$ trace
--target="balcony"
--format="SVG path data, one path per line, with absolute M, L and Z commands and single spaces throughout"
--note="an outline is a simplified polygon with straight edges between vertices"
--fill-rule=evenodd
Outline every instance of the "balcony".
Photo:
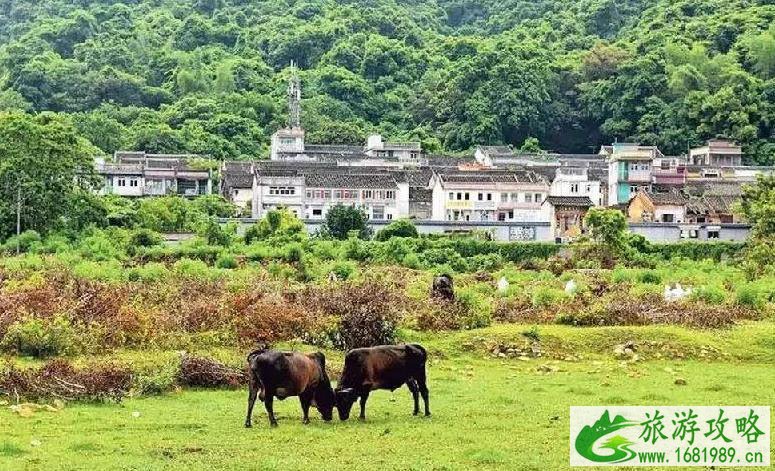
M 650 183 L 652 179 L 652 172 L 649 170 L 638 170 L 636 171 L 629 171 L 627 177 L 627 182 L 637 182 Z

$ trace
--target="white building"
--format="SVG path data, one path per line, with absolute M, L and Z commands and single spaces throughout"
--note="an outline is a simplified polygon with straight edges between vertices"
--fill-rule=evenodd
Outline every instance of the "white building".
M 370 219 L 379 220 L 390 220 L 409 216 L 409 182 L 399 174 L 385 169 L 374 169 L 372 173 L 364 173 L 372 169 L 344 168 L 322 165 L 257 166 L 253 190 L 252 217 L 261 218 L 267 211 L 282 207 L 286 208 L 299 217 L 305 219 L 324 219 L 329 209 L 338 204 L 350 205 L 362 208 Z
M 551 184 L 550 195 L 560 197 L 588 197 L 594 206 L 605 206 L 605 196 L 601 190 L 601 181 L 589 178 L 589 169 L 584 167 L 559 167 Z
M 434 176 L 432 199 L 432 219 L 442 221 L 514 221 L 531 222 L 548 221 L 548 216 L 541 208 L 542 203 L 549 193 L 550 188 L 545 179 L 530 171 L 451 171 L 437 172 Z
M 203 157 L 192 155 L 150 154 L 143 152 L 118 151 L 114 155 L 113 161 L 108 162 L 103 158 L 95 158 L 95 168 L 97 173 L 103 177 L 104 183 L 98 194 L 111 194 L 130 197 L 175 195 L 186 196 L 198 196 L 212 193 L 212 172 L 207 169 L 200 169 L 190 166 L 190 160 Z
M 608 154 L 608 205 L 626 204 L 638 191 L 642 190 L 647 192 L 651 191 L 652 179 L 652 167 L 654 159 L 664 157 L 656 146 L 644 146 L 632 143 L 614 143 L 610 148 L 610 153 L 607 149 L 603 154 Z

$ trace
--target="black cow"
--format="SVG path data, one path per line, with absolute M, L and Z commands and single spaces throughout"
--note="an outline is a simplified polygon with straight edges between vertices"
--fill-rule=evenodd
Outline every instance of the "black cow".
M 442 275 L 435 277 L 432 283 L 431 293 L 431 297 L 448 301 L 452 301 L 454 298 L 454 293 L 453 280 L 451 276 L 447 274 L 442 274 Z
M 429 394 L 426 382 L 426 371 L 427 351 L 417 343 L 408 345 L 382 346 L 354 349 L 347 353 L 341 378 L 335 391 L 336 405 L 340 419 L 347 420 L 355 400 L 360 396 L 360 419 L 365 420 L 365 407 L 370 391 L 380 389 L 394 390 L 406 384 L 413 396 L 414 404 L 414 415 L 419 414 L 419 404 L 418 395 L 422 395 L 426 416 L 430 416 L 429 403 Z
M 325 367 L 325 356 L 320 352 L 305 354 L 294 352 L 283 352 L 272 350 L 257 350 L 248 355 L 249 373 L 249 393 L 247 415 L 244 427 L 251 427 L 252 410 L 257 396 L 264 402 L 271 426 L 278 426 L 273 411 L 273 398 L 276 397 L 281 400 L 291 396 L 299 396 L 303 414 L 303 423 L 309 423 L 308 413 L 310 406 L 314 404 L 325 421 L 331 421 L 335 398 Z

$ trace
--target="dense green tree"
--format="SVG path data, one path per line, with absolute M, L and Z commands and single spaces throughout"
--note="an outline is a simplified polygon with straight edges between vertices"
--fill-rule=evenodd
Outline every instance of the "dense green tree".
M 362 209 L 352 206 L 348 206 L 341 204 L 337 204 L 328 210 L 324 223 L 321 229 L 321 233 L 325 236 L 341 240 L 345 240 L 352 234 L 361 239 L 368 239 L 371 235 L 371 231 L 367 224 L 368 218 Z
M 33 230 L 42 233 L 59 228 L 81 228 L 88 224 L 105 221 L 105 212 L 91 196 L 98 183 L 94 170 L 92 158 L 95 150 L 88 142 L 78 136 L 74 126 L 64 117 L 48 113 L 33 116 L 17 112 L 0 112 L 0 237 L 8 236 L 17 230 L 17 215 L 21 230 Z

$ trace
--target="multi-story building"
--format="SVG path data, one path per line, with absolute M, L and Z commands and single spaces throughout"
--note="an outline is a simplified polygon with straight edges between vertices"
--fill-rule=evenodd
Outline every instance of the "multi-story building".
M 540 206 L 549 193 L 549 185 L 545 179 L 532 171 L 459 171 L 451 170 L 434 173 L 432 199 L 432 220 L 461 221 L 522 221 L 526 222 L 547 221 L 547 216 Z
M 98 193 L 132 197 L 173 195 L 188 196 L 198 196 L 212 193 L 212 171 L 208 169 L 202 169 L 191 166 L 191 160 L 204 157 L 193 155 L 150 154 L 143 152 L 118 151 L 114 155 L 113 160 L 108 162 L 103 158 L 96 158 L 95 163 L 96 172 L 104 178 L 104 185 Z
M 253 217 L 260 218 L 267 210 L 285 207 L 302 219 L 323 219 L 330 208 L 338 204 L 352 205 L 363 209 L 370 219 L 387 220 L 409 216 L 409 183 L 404 176 L 387 168 L 373 168 L 343 167 L 320 164 L 261 165 L 257 162 L 254 182 L 252 212 Z
M 643 146 L 631 143 L 613 143 L 610 153 L 605 152 L 608 156 L 608 205 L 626 204 L 639 190 L 650 191 L 652 183 L 652 165 L 654 160 L 663 157 L 660 151 L 654 146 Z
M 237 207 L 241 214 L 245 214 L 249 209 L 252 202 L 254 170 L 254 165 L 252 161 L 224 161 L 221 166 L 220 173 L 220 192 L 222 196 L 233 203 Z
M 589 177 L 589 169 L 585 167 L 559 167 L 555 169 L 555 175 L 551 183 L 550 196 L 563 197 L 588 197 L 593 206 L 603 206 L 605 203 L 605 196 L 603 191 L 601 191 L 601 181 Z
M 742 147 L 731 140 L 723 139 L 712 139 L 707 141 L 705 145 L 700 147 L 694 148 L 689 151 L 689 164 L 706 167 L 729 167 L 742 165 Z

